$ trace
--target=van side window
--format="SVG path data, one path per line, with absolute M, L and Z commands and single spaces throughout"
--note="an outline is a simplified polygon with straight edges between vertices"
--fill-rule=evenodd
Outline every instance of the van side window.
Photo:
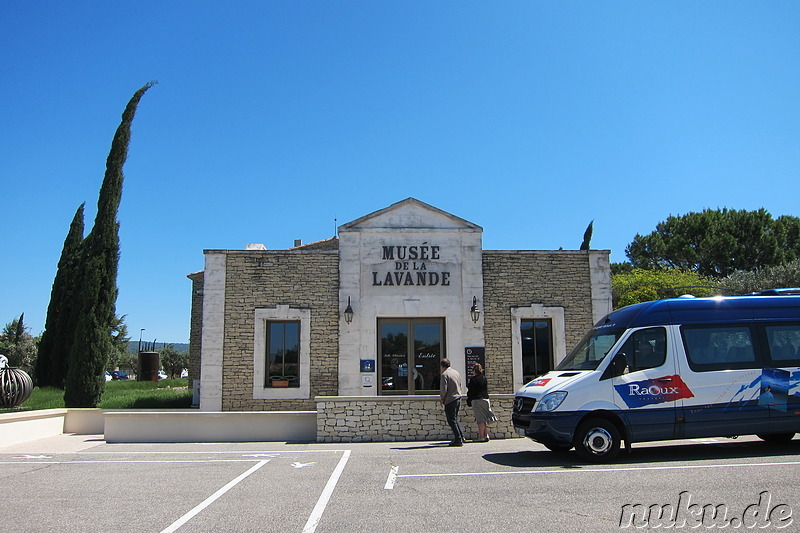
M 800 324 L 780 324 L 782 325 L 766 326 L 765 328 L 771 359 L 774 362 L 779 364 L 775 366 L 800 366 Z
M 658 367 L 663 365 L 666 360 L 666 333 L 664 328 L 657 327 L 637 331 L 632 334 L 621 350 L 625 354 L 628 364 L 628 368 L 629 372 Z
M 689 365 L 692 370 L 700 372 L 733 369 L 761 368 L 761 365 L 757 358 L 754 349 L 750 327 L 732 326 L 698 327 L 685 326 L 681 329 Z

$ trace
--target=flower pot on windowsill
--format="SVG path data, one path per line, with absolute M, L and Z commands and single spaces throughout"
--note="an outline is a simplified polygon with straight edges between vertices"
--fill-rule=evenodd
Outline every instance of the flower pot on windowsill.
M 285 388 L 289 386 L 289 381 L 287 380 L 271 380 L 271 384 L 273 388 Z

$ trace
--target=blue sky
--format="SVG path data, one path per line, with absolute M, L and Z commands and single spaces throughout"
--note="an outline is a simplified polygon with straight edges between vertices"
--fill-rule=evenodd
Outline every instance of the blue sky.
M 72 2 L 6 0 L 0 3 L 0 173 L 4 243 L 0 271 L 0 324 L 23 314 L 34 335 L 41 333 L 58 257 L 75 209 L 86 201 L 86 226 L 91 228 L 110 143 L 127 100 L 148 80 L 160 81 L 142 100 L 134 122 L 119 219 L 121 244 L 118 313 L 126 315 L 131 337 L 186 343 L 189 333 L 190 273 L 203 269 L 203 249 L 240 249 L 253 242 L 280 249 L 333 236 L 337 226 L 411 196 L 484 227 L 484 249 L 578 249 L 589 221 L 594 220 L 593 248 L 612 250 L 611 261 L 625 261 L 624 249 L 637 233 L 648 234 L 665 217 L 709 208 L 766 209 L 774 215 L 799 215 L 797 171 L 800 161 L 800 3 L 785 1 L 556 2 L 206 1 Z

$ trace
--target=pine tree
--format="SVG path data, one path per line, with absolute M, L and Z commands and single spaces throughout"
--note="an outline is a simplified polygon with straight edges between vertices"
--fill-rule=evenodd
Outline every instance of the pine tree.
M 69 356 L 64 398 L 67 407 L 94 407 L 98 404 L 105 385 L 104 372 L 107 360 L 112 347 L 111 330 L 115 317 L 115 305 L 118 291 L 116 282 L 119 257 L 119 224 L 116 218 L 121 198 L 123 182 L 123 168 L 127 155 L 131 132 L 131 125 L 140 99 L 155 82 L 151 82 L 136 91 L 122 115 L 122 121 L 115 134 L 106 164 L 106 170 L 98 201 L 98 209 L 92 230 L 83 242 L 85 261 L 80 281 L 80 295 L 79 310 L 74 339 Z
M 80 253 L 84 229 L 84 204 L 81 204 L 75 214 L 63 246 L 51 292 L 51 297 L 47 312 L 44 331 L 39 344 L 36 371 L 37 385 L 63 388 L 66 374 L 68 356 L 71 349 L 75 329 L 76 283 L 79 276 Z

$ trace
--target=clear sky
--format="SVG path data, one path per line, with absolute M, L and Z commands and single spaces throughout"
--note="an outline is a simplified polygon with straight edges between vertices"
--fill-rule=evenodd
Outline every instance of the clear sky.
M 160 81 L 142 99 L 134 122 L 119 218 L 121 247 L 117 312 L 125 315 L 132 338 L 183 343 L 189 338 L 190 281 L 184 276 L 204 268 L 203 249 L 242 249 L 250 242 L 281 249 L 334 236 L 335 227 L 411 196 L 482 226 L 484 249 L 578 249 L 588 223 L 594 219 L 593 249 L 610 249 L 612 262 L 626 261 L 625 248 L 637 233 L 648 234 L 666 217 L 709 208 L 766 209 L 773 215 L 798 215 L 800 152 L 800 3 L 793 1 L 442 2 L 438 1 L 73 1 L 3 0 L 0 4 L 0 179 L 4 243 L 0 264 L 0 325 L 24 313 L 33 334 L 41 334 L 56 266 L 70 222 L 78 206 L 86 201 L 86 227 L 91 227 L 111 140 L 127 101 L 146 81 Z

